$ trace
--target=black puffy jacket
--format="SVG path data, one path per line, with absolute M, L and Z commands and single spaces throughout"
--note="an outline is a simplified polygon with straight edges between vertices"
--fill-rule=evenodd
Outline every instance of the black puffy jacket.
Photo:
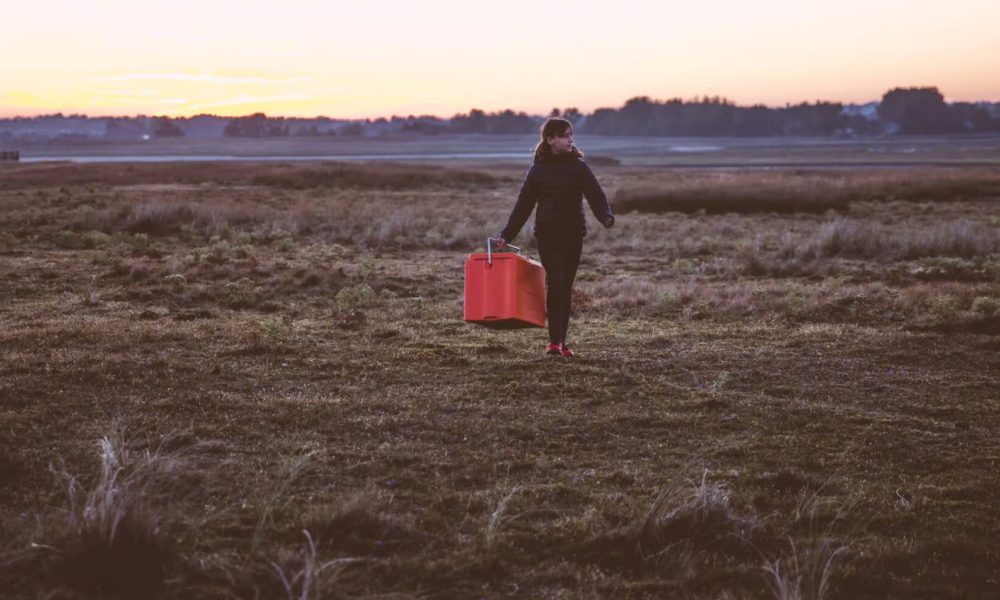
M 599 221 L 604 222 L 608 217 L 613 220 L 614 216 L 606 196 L 588 165 L 576 155 L 567 153 L 562 155 L 543 154 L 536 157 L 526 176 L 514 207 L 500 237 L 509 241 L 516 237 L 537 204 L 534 235 L 564 234 L 578 231 L 581 236 L 586 235 L 587 230 L 582 197 L 586 197 L 592 211 Z

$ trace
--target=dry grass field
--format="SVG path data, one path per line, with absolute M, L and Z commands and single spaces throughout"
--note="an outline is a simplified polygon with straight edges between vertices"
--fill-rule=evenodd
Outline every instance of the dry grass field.
M 462 323 L 462 262 L 504 224 L 524 168 L 316 163 L 5 165 L 0 171 L 0 592 L 4 598 L 498 598 L 592 599 L 605 598 L 996 598 L 1000 591 L 1000 170 L 970 168 L 843 171 L 673 171 L 637 166 L 594 167 L 620 215 L 609 231 L 590 221 L 570 332 L 575 359 L 543 357 L 543 330 L 495 332 Z M 528 226 L 519 240 L 533 255 Z

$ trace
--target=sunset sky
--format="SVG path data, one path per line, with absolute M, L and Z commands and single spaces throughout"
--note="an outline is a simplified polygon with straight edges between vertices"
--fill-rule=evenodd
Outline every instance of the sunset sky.
M 475 107 L 490 111 L 511 108 L 539 114 L 571 105 L 588 112 L 603 105 L 616 107 L 632 96 L 646 95 L 659 99 L 719 94 L 741 104 L 828 100 L 859 103 L 877 99 L 890 87 L 937 85 L 949 100 L 1000 100 L 1000 0 L 762 0 L 755 2 L 721 0 L 642 2 L 511 0 L 494 3 L 462 1 L 378 2 L 223 0 L 133 0 L 11 1 L 3 7 L 4 33 L 0 38 L 0 117 L 58 112 L 109 115 L 267 114 L 293 116 L 370 117 L 417 114 L 452 115 Z

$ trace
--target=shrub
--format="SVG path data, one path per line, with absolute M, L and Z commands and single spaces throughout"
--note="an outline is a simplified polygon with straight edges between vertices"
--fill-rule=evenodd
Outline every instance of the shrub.
M 150 245 L 149 236 L 144 233 L 137 233 L 126 238 L 126 241 L 133 251 L 140 252 L 147 250 Z
M 1000 300 L 986 296 L 980 296 L 975 298 L 972 304 L 972 309 L 975 313 L 988 316 L 994 315 L 1000 312 Z
M 932 319 L 938 323 L 946 323 L 955 319 L 961 307 L 959 299 L 951 295 L 945 295 L 943 296 L 932 296 L 927 299 L 927 308 Z
M 281 235 L 275 239 L 273 243 L 277 251 L 284 253 L 291 253 L 295 248 L 295 239 L 290 235 Z
M 80 235 L 74 232 L 66 230 L 61 230 L 63 231 L 56 232 L 53 237 L 53 244 L 57 247 L 63 249 L 80 249 L 84 247 L 83 242 Z
M 291 324 L 286 320 L 279 318 L 252 318 L 248 324 L 246 331 L 246 338 L 250 346 L 260 349 L 273 349 L 281 346 L 288 340 L 291 330 Z
M 179 292 L 184 290 L 188 284 L 186 277 L 182 274 L 178 273 L 173 273 L 164 277 L 164 282 L 175 292 Z
M 377 303 L 378 296 L 371 286 L 366 283 L 363 283 L 352 286 L 348 286 L 339 290 L 335 297 L 335 301 L 340 308 L 347 309 L 368 307 Z
M 260 299 L 260 291 L 251 279 L 244 277 L 234 281 L 228 282 L 225 286 L 228 306 L 234 309 L 247 308 L 256 305 Z
M 113 242 L 113 237 L 101 231 L 88 231 L 82 235 L 82 246 L 89 249 L 102 247 L 108 245 Z

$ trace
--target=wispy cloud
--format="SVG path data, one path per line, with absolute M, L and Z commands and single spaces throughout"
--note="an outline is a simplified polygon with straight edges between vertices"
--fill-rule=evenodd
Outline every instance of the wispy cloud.
M 262 96 L 239 96 L 234 98 L 205 103 L 187 106 L 186 110 L 200 110 L 210 108 L 216 108 L 230 106 L 236 106 L 246 104 L 294 100 L 308 100 L 313 98 L 312 94 L 302 93 Z
M 83 91 L 90 94 L 113 97 L 132 98 L 147 98 L 157 95 L 156 91 L 147 89 L 139 90 L 102 90 L 94 88 L 84 88 Z
M 255 76 L 238 77 L 234 76 L 220 76 L 209 73 L 165 73 L 131 73 L 90 78 L 90 81 L 109 82 L 136 81 L 163 81 L 197 83 L 206 83 L 218 85 L 233 85 L 246 84 L 269 85 L 291 85 L 315 82 L 315 77 L 298 77 L 281 79 Z

